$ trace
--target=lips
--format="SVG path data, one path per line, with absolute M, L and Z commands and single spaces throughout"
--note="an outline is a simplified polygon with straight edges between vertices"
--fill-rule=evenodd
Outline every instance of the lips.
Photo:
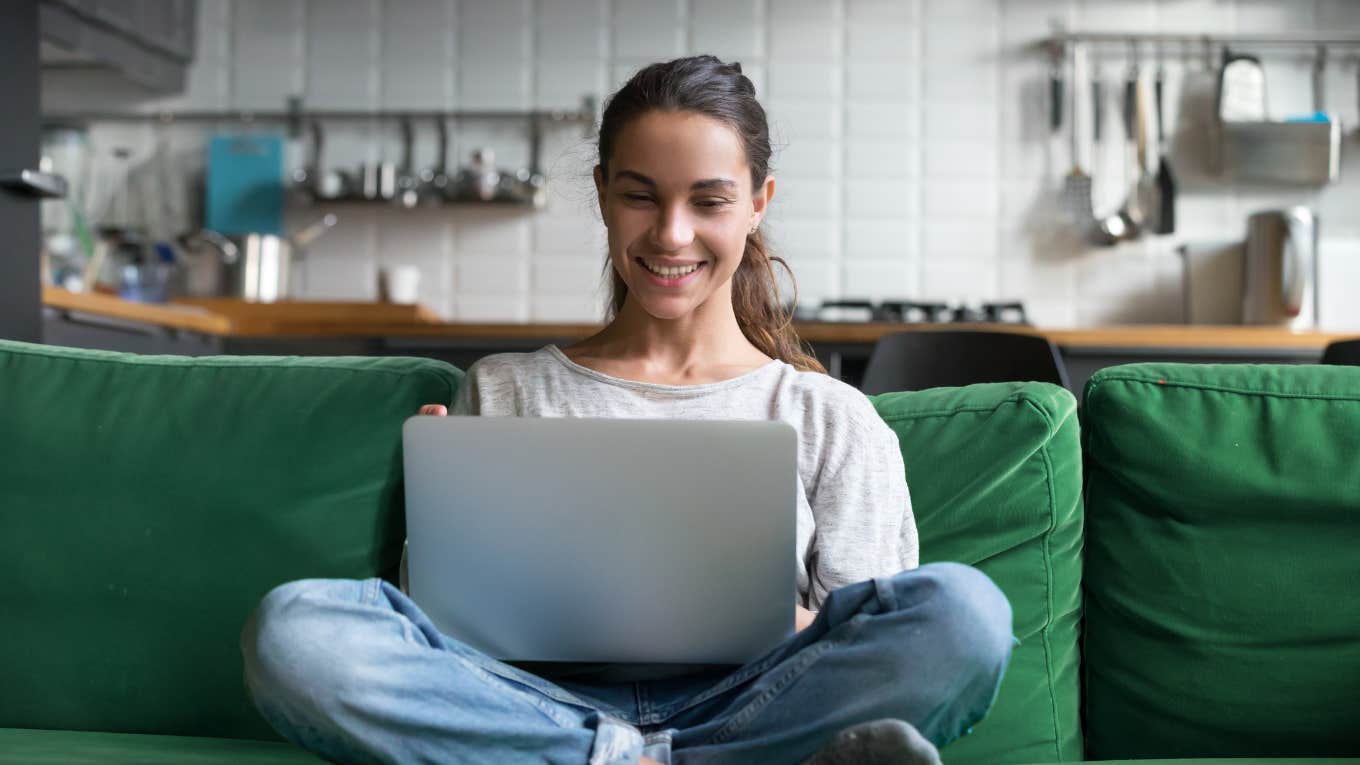
M 649 261 L 640 257 L 635 259 L 645 264 L 661 267 L 683 267 L 701 264 L 703 261 L 661 261 L 653 259 Z
M 659 286 L 674 287 L 688 282 L 709 265 L 707 261 L 693 261 L 686 263 L 663 264 L 659 267 L 669 269 L 670 273 L 659 273 L 654 269 L 655 261 L 650 263 L 640 258 L 633 259 L 638 263 L 650 282 Z

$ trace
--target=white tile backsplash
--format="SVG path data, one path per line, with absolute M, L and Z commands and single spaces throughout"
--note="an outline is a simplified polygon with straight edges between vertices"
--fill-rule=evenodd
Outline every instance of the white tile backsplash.
M 920 68 L 905 53 L 900 57 L 885 57 L 863 58 L 858 56 L 848 59 L 846 66 L 846 97 L 855 100 L 875 100 L 897 102 L 908 102 L 917 99 L 917 74 Z
M 199 10 L 199 50 L 183 95 L 134 101 L 131 108 L 280 109 L 291 94 L 315 108 L 470 109 L 575 108 L 586 92 L 601 100 L 644 64 L 700 51 L 742 61 L 770 118 L 778 190 L 765 229 L 773 250 L 793 265 L 805 302 L 836 297 L 1019 298 L 1039 325 L 1180 320 L 1178 243 L 1229 240 L 1244 235 L 1246 214 L 1261 209 L 1304 203 L 1318 211 L 1323 239 L 1321 301 L 1324 325 L 1360 329 L 1360 136 L 1355 91 L 1359 62 L 1339 53 L 1328 62 L 1326 104 L 1347 126 L 1341 182 L 1321 190 L 1239 186 L 1215 178 L 1207 133 L 1216 81 L 1195 56 L 1167 55 L 1169 130 L 1180 189 L 1177 234 L 1108 250 L 1089 246 L 1057 214 L 1058 191 L 1071 164 L 1066 131 L 1052 135 L 1047 124 L 1047 65 L 1032 44 L 1057 20 L 1073 28 L 1234 32 L 1353 28 L 1360 24 L 1360 3 L 1353 0 L 555 0 L 205 0 Z M 578 126 L 549 126 L 541 159 L 550 176 L 549 208 L 540 212 L 463 207 L 411 211 L 336 205 L 342 225 L 315 243 L 301 274 L 303 295 L 321 299 L 369 299 L 380 267 L 411 263 L 422 269 L 421 299 L 448 317 L 473 321 L 590 321 L 602 314 L 597 282 L 607 246 L 590 176 L 596 145 Z M 1101 60 L 1107 88 L 1107 141 L 1091 165 L 1098 209 L 1111 210 L 1126 194 L 1115 91 L 1125 63 L 1117 52 Z M 325 164 L 347 168 L 396 155 L 400 145 L 392 125 L 353 123 L 326 127 Z M 493 148 L 502 167 L 527 163 L 527 133 L 520 125 L 468 122 L 453 126 L 448 162 L 457 166 L 479 145 Z M 1280 115 L 1310 109 L 1309 57 L 1267 54 L 1271 112 Z M 133 149 L 129 165 L 146 162 L 151 132 L 100 125 L 94 143 Z M 76 98 L 64 91 L 48 102 L 116 108 L 120 97 L 100 90 Z M 415 157 L 420 168 L 434 162 L 434 126 L 418 124 Z M 93 194 L 108 215 L 132 215 L 107 188 Z M 306 222 L 324 209 L 290 209 L 289 221 Z M 291 141 L 289 162 L 303 161 L 306 142 Z M 53 73 L 44 84 L 69 81 Z
M 862 139 L 850 143 L 846 148 L 846 174 L 852 178 L 911 178 L 920 174 L 920 158 L 916 147 L 904 141 L 895 141 Z
M 845 208 L 851 210 L 857 216 L 891 219 L 895 220 L 912 219 L 919 216 L 920 194 L 920 184 L 913 178 L 894 177 L 885 179 L 873 179 L 851 178 L 845 182 L 846 195 Z
M 689 31 L 689 49 L 691 54 L 712 54 L 726 60 L 746 61 L 764 56 L 764 27 L 762 15 L 762 3 L 757 0 L 690 0 L 689 9 L 690 26 Z
M 457 38 L 453 6 L 444 0 L 385 0 L 381 13 L 381 52 L 382 58 L 378 96 L 383 107 L 391 109 L 448 109 L 455 103 Z
M 1339 330 L 1360 332 L 1360 300 L 1356 299 L 1360 291 L 1360 235 L 1324 237 L 1319 241 L 1319 305 L 1320 321 L 1323 326 Z
M 832 138 L 837 135 L 840 122 L 838 113 L 826 108 L 825 104 L 817 102 L 779 101 L 769 99 L 764 105 L 771 134 L 772 142 L 782 145 L 786 142 L 802 141 L 810 139 Z
M 993 180 L 1000 176 L 999 149 L 995 142 L 976 140 L 939 139 L 931 142 L 931 148 L 925 157 L 924 173 L 928 177 L 962 177 Z
M 840 55 L 842 38 L 840 3 L 826 0 L 778 0 L 770 3 L 769 25 L 770 55 L 775 58 L 792 58 L 821 60 L 834 58 Z
M 511 254 L 497 255 L 467 255 L 459 254 L 455 266 L 455 286 L 460 294 L 480 295 L 493 294 L 522 294 L 528 290 L 528 258 Z
M 913 262 L 902 259 L 847 261 L 844 266 L 844 289 L 845 293 L 876 300 L 906 299 L 918 292 L 918 270 Z
M 832 61 L 791 56 L 787 58 L 773 57 L 769 60 L 768 96 L 773 99 L 831 100 L 838 95 L 843 70 L 840 65 Z
M 989 300 L 998 298 L 998 267 L 995 260 L 965 258 L 950 260 L 928 260 L 923 263 L 921 296 L 928 300 L 953 303 L 965 300 Z
M 459 253 L 506 255 L 526 254 L 529 250 L 529 219 L 518 210 L 507 210 L 483 209 L 474 205 L 467 205 L 459 208 L 455 213 L 455 246 Z
M 682 54 L 686 33 L 680 0 L 616 0 L 613 4 L 612 33 L 612 55 L 616 57 L 630 57 L 650 61 L 667 60 Z
M 789 175 L 810 178 L 828 178 L 835 176 L 838 165 L 838 154 L 839 144 L 831 139 L 804 139 L 790 142 L 778 155 L 780 169 Z
M 380 35 L 377 0 L 330 0 L 324 4 L 312 3 L 308 5 L 306 35 L 306 88 L 304 96 L 307 103 L 332 105 L 336 108 L 361 110 L 377 108 L 379 101 L 378 91 L 380 80 L 378 49 Z
M 809 216 L 793 220 L 774 222 L 765 225 L 765 232 L 775 254 L 787 255 L 791 262 L 805 260 L 830 259 L 834 261 L 840 253 L 838 228 L 827 223 L 832 219 Z
M 532 250 L 538 254 L 585 255 L 602 255 L 606 252 L 605 229 L 597 213 L 578 215 L 569 217 L 545 216 L 535 218 L 532 224 Z
M 604 282 L 603 277 L 605 260 L 602 256 L 597 258 L 573 256 L 565 256 L 553 258 L 542 258 L 535 261 L 531 272 L 532 290 L 536 295 L 570 296 L 575 295 L 590 294 L 599 289 Z
M 914 257 L 917 251 L 917 226 L 911 222 L 901 221 L 869 220 L 851 220 L 846 228 L 845 244 L 846 260 L 897 258 L 910 259 Z
M 606 66 L 602 60 L 594 58 L 550 59 L 541 58 L 535 63 L 534 102 L 540 108 L 571 110 L 579 108 L 584 96 L 598 94 L 603 91 L 606 74 Z
M 608 48 L 610 27 L 608 20 L 609 0 L 552 0 L 548 2 L 539 2 L 535 8 L 535 20 L 536 26 L 535 43 L 537 56 L 548 59 L 590 58 L 603 61 L 609 55 Z
M 903 149 L 914 152 L 920 148 L 915 142 L 909 140 L 918 134 L 917 125 L 917 112 L 911 104 L 893 103 L 868 103 L 854 102 L 845 107 L 845 133 L 849 140 L 851 148 L 861 143 L 860 139 L 890 138 Z
M 457 321 L 494 323 L 509 322 L 513 323 L 530 321 L 530 315 L 528 295 L 520 293 L 507 293 L 498 295 L 457 295 L 453 301 L 452 318 Z
M 531 296 L 529 312 L 532 322 L 590 323 L 602 321 L 605 314 L 603 292 L 599 295 L 584 293 L 569 295 L 535 293 Z

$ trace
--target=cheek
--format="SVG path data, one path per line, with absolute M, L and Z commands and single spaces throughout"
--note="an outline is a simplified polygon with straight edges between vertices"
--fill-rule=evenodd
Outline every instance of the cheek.
M 745 250 L 746 242 L 746 229 L 740 224 L 734 225 L 731 220 L 725 220 L 721 222 L 714 222 L 705 228 L 703 239 L 708 250 L 726 262 L 726 267 L 735 268 Z

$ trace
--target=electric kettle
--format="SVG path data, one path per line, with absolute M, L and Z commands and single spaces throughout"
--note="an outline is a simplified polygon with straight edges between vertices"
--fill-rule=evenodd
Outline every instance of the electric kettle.
M 1318 225 L 1316 216 L 1306 207 L 1293 207 L 1286 209 L 1257 212 L 1248 218 L 1243 267 L 1242 319 L 1244 324 L 1287 326 L 1296 329 L 1315 328 L 1318 323 L 1317 299 L 1318 277 Z

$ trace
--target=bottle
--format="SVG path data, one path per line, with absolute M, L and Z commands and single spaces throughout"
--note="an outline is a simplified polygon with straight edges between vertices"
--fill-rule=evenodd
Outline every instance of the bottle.
M 472 151 L 472 179 L 476 197 L 484 201 L 490 201 L 495 198 L 500 184 L 500 175 L 495 166 L 495 155 L 492 149 L 485 147 L 480 147 Z

